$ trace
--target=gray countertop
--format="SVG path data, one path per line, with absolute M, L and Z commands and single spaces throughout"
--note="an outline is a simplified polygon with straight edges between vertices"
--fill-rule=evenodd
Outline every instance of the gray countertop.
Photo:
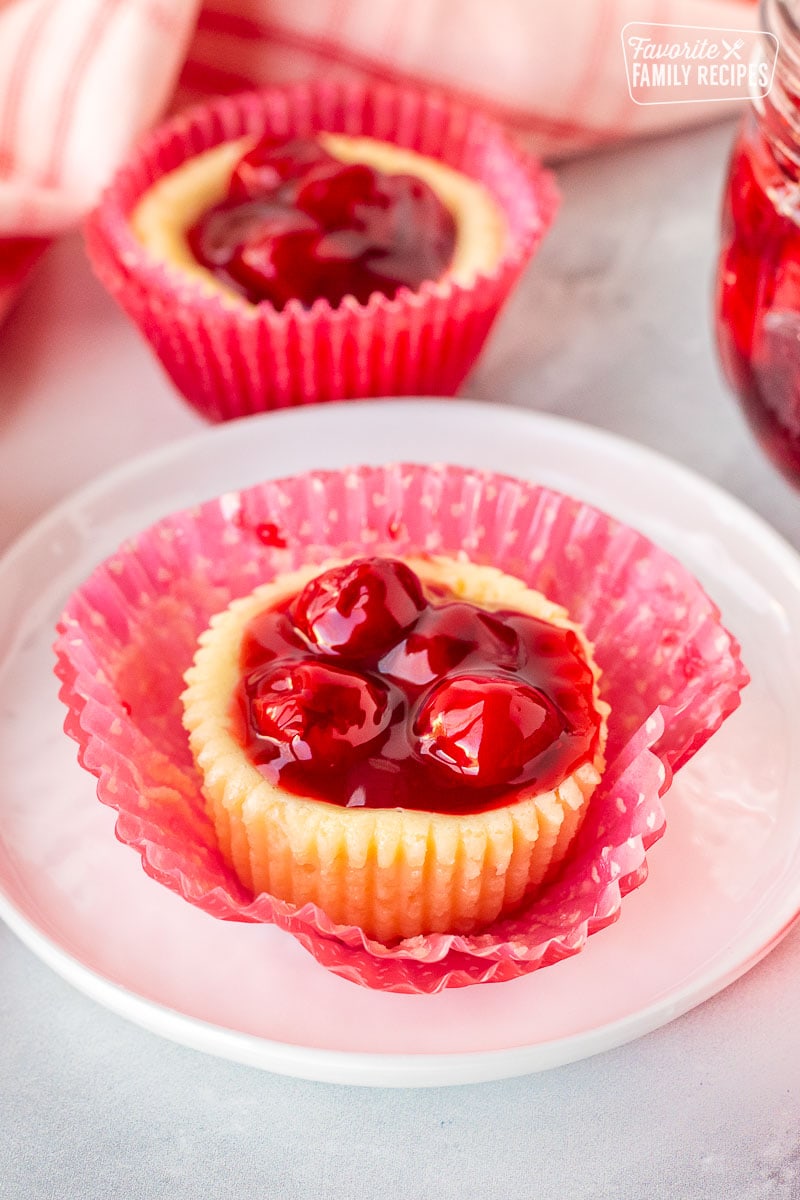
M 162 1040 L 73 991 L 0 924 L 0 1197 L 66 1198 L 240 1196 L 367 1198 L 390 1188 L 402 1197 L 502 1197 L 717 1200 L 796 1200 L 800 1191 L 800 928 L 796 928 L 751 972 L 700 1007 L 628 1046 L 546 1073 L 487 1084 L 420 1090 L 369 1089 L 304 1082 L 216 1059 Z M 624 435 L 679 460 L 744 500 L 800 549 L 800 499 L 760 455 L 717 371 L 709 329 L 719 195 L 732 128 L 719 126 L 590 157 L 559 169 L 564 202 L 556 227 L 504 313 L 465 395 L 571 417 Z M 203 427 L 200 419 L 175 398 L 122 316 L 89 277 L 77 237 L 53 250 L 0 336 L 0 545 L 7 542 L 56 501 L 118 461 Z M 119 370 L 135 356 L 137 371 Z

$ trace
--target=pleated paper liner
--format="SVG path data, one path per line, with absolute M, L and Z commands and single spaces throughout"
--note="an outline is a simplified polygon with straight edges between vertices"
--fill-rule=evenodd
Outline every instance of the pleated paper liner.
M 553 176 L 514 146 L 498 124 L 437 94 L 330 80 L 225 97 L 177 116 L 147 137 L 113 179 L 86 225 L 87 247 L 97 275 L 149 342 L 179 391 L 207 418 L 221 420 L 297 404 L 380 395 L 453 394 L 473 364 L 505 299 L 553 220 L 558 202 Z M 365 306 L 348 297 L 335 309 L 323 298 L 307 310 L 293 300 L 279 313 L 268 302 L 250 307 L 215 294 L 180 268 L 155 260 L 134 237 L 129 218 L 140 198 L 153 183 L 191 157 L 222 142 L 245 136 L 309 137 L 321 131 L 370 136 L 442 161 L 484 185 L 504 215 L 507 227 L 505 249 L 494 270 L 466 284 L 445 280 L 425 282 L 417 292 L 402 288 L 393 300 L 375 292 Z
M 118 549 L 70 598 L 59 627 L 56 668 L 67 709 L 66 730 L 78 742 L 80 762 L 98 778 L 98 798 L 118 811 L 117 836 L 140 852 L 146 872 L 210 914 L 223 919 L 273 923 L 293 934 L 322 964 L 351 980 L 384 990 L 423 992 L 522 975 L 580 951 L 587 937 L 618 918 L 622 896 L 646 878 L 646 850 L 664 831 L 662 796 L 676 771 L 736 708 L 748 677 L 735 643 L 703 588 L 677 561 L 635 531 L 583 503 L 544 488 L 490 473 L 450 466 L 393 465 L 309 474 L 257 486 L 167 517 Z M 310 903 L 298 909 L 266 894 L 252 898 L 224 863 L 206 810 L 182 722 L 183 677 L 210 617 L 262 582 L 309 562 L 362 553 L 395 555 L 442 554 L 497 566 L 565 607 L 591 639 L 602 674 L 602 695 L 611 705 L 605 773 L 561 874 L 526 909 L 473 936 L 435 934 L 386 945 L 368 939 L 359 928 L 336 926 Z M 254 930 L 253 954 L 262 952 Z

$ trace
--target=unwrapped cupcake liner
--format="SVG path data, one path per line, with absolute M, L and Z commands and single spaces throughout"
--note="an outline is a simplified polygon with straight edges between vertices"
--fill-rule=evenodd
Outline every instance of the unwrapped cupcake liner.
M 152 346 L 179 391 L 208 418 L 218 420 L 304 403 L 381 395 L 454 394 L 471 367 L 505 299 L 554 218 L 558 200 L 553 176 L 512 144 L 498 124 L 437 94 L 326 79 L 303 85 L 228 96 L 179 115 L 152 133 L 119 171 L 86 223 L 87 247 L 97 275 Z M 230 139 L 267 132 L 286 137 L 306 137 L 322 131 L 374 137 L 437 159 L 482 182 L 504 213 L 507 225 L 506 249 L 494 270 L 465 285 L 449 280 L 427 281 L 415 292 L 403 288 L 392 300 L 376 292 L 365 306 L 348 297 L 335 309 L 322 297 L 306 310 L 294 299 L 279 313 L 268 302 L 250 307 L 226 302 L 180 268 L 155 260 L 135 238 L 128 218 L 142 195 L 156 180 L 192 156 Z
M 748 675 L 714 604 L 682 565 L 637 532 L 590 506 L 545 488 L 491 473 L 457 467 L 399 465 L 307 474 L 262 484 L 169 516 L 118 548 L 69 599 L 59 627 L 56 670 L 68 711 L 64 729 L 78 742 L 80 763 L 98 778 L 98 798 L 118 811 L 116 835 L 139 852 L 147 873 L 205 911 L 221 919 L 273 923 L 291 933 L 327 968 L 360 984 L 392 991 L 421 992 L 517 977 L 579 952 L 590 935 L 619 918 L 622 897 L 647 877 L 646 851 L 664 832 L 662 796 L 676 771 L 737 706 Z M 261 583 L 307 563 L 360 554 L 458 556 L 500 568 L 566 608 L 592 641 L 602 674 L 601 694 L 611 705 L 606 769 L 562 872 L 523 910 L 474 935 L 430 934 L 387 945 L 370 940 L 358 927 L 334 925 L 313 903 L 297 908 L 265 893 L 253 898 L 223 861 L 182 724 L 182 679 L 211 616 Z

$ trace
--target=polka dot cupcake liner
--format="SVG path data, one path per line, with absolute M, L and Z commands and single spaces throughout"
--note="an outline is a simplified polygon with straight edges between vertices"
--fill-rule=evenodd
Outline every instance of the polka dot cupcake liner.
M 141 331 L 181 394 L 207 418 L 217 421 L 287 406 L 339 399 L 393 395 L 453 395 L 473 364 L 503 303 L 555 217 L 558 201 L 553 177 L 512 143 L 498 124 L 437 94 L 327 79 L 306 84 L 224 97 L 177 116 L 147 137 L 111 182 L 86 224 L 87 249 L 98 277 Z M 427 281 L 415 292 L 402 288 L 392 300 L 375 292 L 364 305 L 347 296 L 335 310 L 323 297 L 306 310 L 294 299 L 279 313 L 268 302 L 253 306 L 229 303 L 180 268 L 155 260 L 135 237 L 129 217 L 148 188 L 186 160 L 221 143 L 245 136 L 310 137 L 322 131 L 375 138 L 438 160 L 483 184 L 503 215 L 506 226 L 505 248 L 494 269 L 465 284 L 451 280 Z
M 168 516 L 122 546 L 71 595 L 59 626 L 56 669 L 67 710 L 65 729 L 78 742 L 80 763 L 97 778 L 98 798 L 118 812 L 116 836 L 139 852 L 147 874 L 219 919 L 275 924 L 292 934 L 328 969 L 362 985 L 400 992 L 426 992 L 518 977 L 581 951 L 587 938 L 619 918 L 622 898 L 647 878 L 646 850 L 665 832 L 664 794 L 674 775 L 738 705 L 748 674 L 713 602 L 680 563 L 631 528 L 570 497 L 508 477 L 459 467 L 396 465 L 309 474 L 259 485 Z M 473 936 L 433 934 L 386 945 L 370 940 L 358 927 L 335 925 L 312 903 L 297 909 L 272 896 L 248 894 L 221 858 L 182 724 L 183 675 L 211 616 L 261 583 L 309 562 L 364 553 L 398 556 L 441 554 L 496 566 L 566 607 L 593 643 L 602 674 L 601 693 L 611 706 L 606 770 L 563 870 L 528 907 Z M 264 952 L 254 928 L 253 954 Z

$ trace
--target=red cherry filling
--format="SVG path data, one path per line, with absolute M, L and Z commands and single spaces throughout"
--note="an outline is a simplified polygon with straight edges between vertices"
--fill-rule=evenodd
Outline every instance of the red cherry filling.
M 414 572 L 403 562 L 389 559 L 362 559 L 331 569 L 310 582 L 297 597 L 294 613 L 295 624 L 314 647 L 324 652 L 346 655 L 351 658 L 376 657 L 395 643 L 413 624 L 426 605 L 420 582 Z
M 390 716 L 387 692 L 377 683 L 340 668 L 312 662 L 281 666 L 257 677 L 248 689 L 250 721 L 259 737 L 272 744 L 280 756 L 300 762 L 313 763 L 316 768 L 336 767 L 353 758 L 356 753 L 375 741 L 387 728 Z
M 423 588 L 416 574 L 402 561 L 377 558 L 357 560 L 322 573 L 295 597 L 251 620 L 243 638 L 240 657 L 241 680 L 233 720 L 251 760 L 288 791 L 342 805 L 415 808 L 454 813 L 479 812 L 511 802 L 521 787 L 550 790 L 595 752 L 600 721 L 594 705 L 594 676 L 575 633 L 519 612 L 483 610 L 438 587 Z
M 318 142 L 312 139 L 297 138 L 278 143 L 266 137 L 240 159 L 233 171 L 228 189 L 228 198 L 237 201 L 259 199 L 274 191 L 287 180 L 300 177 L 304 172 L 326 160 L 327 156 Z
M 519 666 L 520 640 L 515 630 L 492 614 L 469 603 L 456 601 L 437 607 L 427 606 L 406 638 L 395 646 L 380 662 L 382 674 L 407 684 L 423 686 L 458 669 L 465 671 L 472 665 L 491 664 L 496 667 L 513 671 Z
M 796 200 L 798 171 L 796 164 L 775 150 L 774 144 L 751 118 L 743 127 L 732 153 L 721 221 L 721 247 L 717 271 L 716 318 L 717 343 L 725 375 L 742 402 L 744 413 L 766 453 L 794 486 L 800 485 L 800 350 L 798 315 L 800 308 L 800 224 Z
M 550 747 L 564 730 L 564 722 L 554 706 L 540 690 L 513 679 L 478 674 L 445 679 L 433 688 L 423 700 L 413 724 L 418 739 L 418 752 L 456 775 L 471 778 L 482 786 L 491 787 L 509 783 L 522 773 L 526 765 Z
M 186 234 L 196 260 L 253 303 L 267 300 L 280 310 L 293 297 L 309 308 L 318 297 L 325 297 L 334 308 L 348 295 L 363 305 L 376 290 L 392 298 L 401 286 L 416 290 L 425 279 L 438 279 L 451 263 L 455 244 L 455 220 L 430 187 L 416 176 L 385 174 L 363 164 L 344 164 L 330 155 L 312 138 L 279 143 L 266 138 L 245 155 L 234 170 L 226 199 L 203 214 Z

